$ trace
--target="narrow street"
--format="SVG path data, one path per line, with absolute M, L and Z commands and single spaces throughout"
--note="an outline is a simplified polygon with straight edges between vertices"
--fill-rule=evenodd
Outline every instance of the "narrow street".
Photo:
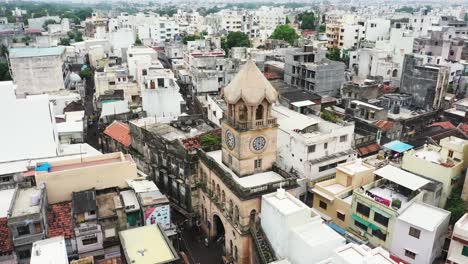
M 86 79 L 86 90 L 85 94 L 84 103 L 85 114 L 87 118 L 87 127 L 86 142 L 96 149 L 100 149 L 99 140 L 99 131 L 98 120 L 99 122 L 98 114 L 95 112 L 93 99 L 95 90 L 93 77 L 90 79 Z

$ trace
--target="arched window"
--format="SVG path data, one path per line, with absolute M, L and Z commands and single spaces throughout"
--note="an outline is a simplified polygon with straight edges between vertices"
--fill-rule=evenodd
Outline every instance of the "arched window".
M 239 209 L 237 205 L 236 204 L 234 210 L 234 214 L 233 218 L 234 222 L 238 224 L 239 222 Z
M 256 111 L 256 119 L 259 120 L 263 119 L 263 114 L 264 110 L 263 105 L 260 104 L 257 108 Z
M 238 258 L 238 253 L 237 246 L 234 246 L 234 255 L 233 256 L 236 261 Z
M 220 188 L 219 184 L 217 184 L 216 189 L 216 194 L 217 198 L 221 198 L 220 195 L 221 197 L 220 192 Z
M 239 107 L 239 120 L 242 121 L 246 121 L 247 119 L 247 107 L 245 105 L 241 104 Z
M 233 209 L 233 204 L 232 200 L 229 200 L 229 208 L 228 206 L 229 213 L 229 215 L 232 219 Z
M 232 254 L 233 254 L 233 244 L 232 240 L 230 240 L 230 244 L 229 253 Z
M 222 190 L 221 199 L 222 205 L 225 206 L 225 194 L 224 190 Z
M 215 184 L 214 180 L 212 180 L 211 185 L 211 190 L 213 193 L 214 195 L 215 191 Z
M 397 77 L 398 73 L 398 70 L 396 69 L 394 69 L 392 75 L 392 77 Z
M 249 223 L 251 226 L 255 224 L 256 220 L 256 210 L 254 209 L 250 212 L 250 216 Z

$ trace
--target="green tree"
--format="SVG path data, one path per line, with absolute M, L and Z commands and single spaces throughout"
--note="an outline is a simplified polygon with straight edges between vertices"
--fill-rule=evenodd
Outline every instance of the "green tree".
M 141 40 L 140 40 L 138 36 L 137 37 L 134 44 L 140 46 L 138 45 L 142 45 L 143 44 Z
M 68 33 L 67 31 L 68 38 L 71 39 L 75 39 L 76 36 L 74 32 L 73 31 L 69 31 Z
M 314 29 L 315 27 L 315 17 L 313 12 L 305 12 L 298 15 L 298 19 L 301 23 L 301 29 Z
M 5 58 L 5 60 L 8 55 L 9 54 L 8 47 L 3 44 L 1 44 L 0 47 L 0 56 L 1 58 Z
M 59 45 L 66 46 L 70 46 L 70 39 L 66 37 L 67 38 L 60 38 L 60 40 Z
M 83 33 L 79 31 L 76 31 L 75 34 L 75 41 L 78 42 L 83 41 Z
M 193 41 L 201 38 L 197 35 L 187 35 L 185 36 L 184 36 L 182 40 L 183 44 L 187 44 L 188 41 Z
M 341 53 L 339 49 L 337 48 L 333 48 L 331 49 L 330 49 L 326 55 L 327 58 L 334 61 L 341 61 Z
M 288 16 L 286 16 L 285 24 L 290 24 L 291 22 Z
M 9 70 L 9 66 L 7 62 L 3 61 L 4 62 L 0 62 L 0 81 L 6 81 L 11 80 L 10 72 Z
M 227 49 L 230 49 L 234 47 L 250 47 L 251 44 L 249 38 L 245 33 L 241 32 L 229 32 L 229 33 L 226 38 L 226 45 Z
M 324 111 L 323 113 L 322 111 L 320 117 L 325 120 L 331 122 L 335 123 L 339 120 L 338 119 L 335 114 L 331 113 L 333 112 Z
M 83 79 L 92 80 L 90 79 L 94 77 L 94 73 L 90 68 L 86 68 L 80 71 L 79 76 Z
M 395 12 L 408 13 L 413 13 L 415 11 L 414 8 L 408 6 L 404 6 L 400 8 L 395 10 Z
M 288 25 L 278 25 L 275 29 L 273 33 L 270 37 L 271 39 L 275 39 L 284 40 L 288 42 L 288 43 L 292 45 L 299 37 L 295 30 Z
M 456 222 L 462 217 L 468 208 L 467 207 L 464 202 L 461 198 L 462 189 L 459 187 L 453 189 L 452 192 L 448 198 L 446 204 L 445 209 L 451 212 L 450 224 L 454 224 Z
M 324 33 L 326 30 L 326 25 L 325 24 L 321 24 L 319 27 L 319 31 L 320 33 Z
M 46 31 L 48 29 L 48 25 L 50 24 L 54 24 L 57 22 L 53 19 L 49 19 L 45 21 L 43 25 L 43 27 Z

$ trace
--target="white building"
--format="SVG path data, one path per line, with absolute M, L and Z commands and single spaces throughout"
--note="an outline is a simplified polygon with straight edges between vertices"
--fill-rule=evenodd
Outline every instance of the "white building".
M 391 259 L 389 252 L 380 247 L 375 248 L 371 249 L 364 245 L 359 245 L 352 243 L 346 245 L 336 249 L 331 257 L 316 264 L 396 264 L 396 262 Z
M 453 232 L 447 258 L 447 263 L 454 264 L 468 263 L 468 213 L 464 213 L 466 214 L 456 222 Z
M 293 170 L 301 177 L 309 181 L 333 174 L 337 165 L 351 160 L 355 159 L 355 154 L 352 147 L 352 142 L 354 130 L 354 123 L 349 123 L 337 124 L 329 122 L 315 116 L 307 116 L 294 111 L 282 106 L 273 106 L 272 115 L 276 117 L 279 125 L 277 140 L 278 148 L 278 165 L 282 168 L 288 171 Z
M 158 54 L 154 49 L 146 47 L 140 46 L 131 46 L 127 51 L 127 60 L 129 75 L 134 77 L 135 80 L 139 83 L 137 71 L 138 68 L 144 69 L 147 68 L 156 62 L 158 62 Z
M 39 95 L 33 96 L 23 99 L 16 99 L 14 92 L 15 87 L 11 81 L 0 82 L 0 104 L 3 114 L 0 120 L 3 125 L 7 128 L 3 130 L 0 143 L 6 151 L 0 151 L 0 162 L 58 156 L 59 151 L 59 147 L 53 107 L 47 95 Z
M 9 60 L 12 77 L 16 85 L 17 85 L 16 94 L 22 96 L 26 94 L 39 94 L 56 91 L 67 88 L 70 82 L 69 78 L 70 72 L 64 63 L 66 55 L 65 54 L 65 47 L 37 48 L 13 48 L 9 50 Z
M 66 112 L 63 116 L 64 122 L 57 122 L 57 129 L 59 141 L 64 144 L 81 143 L 85 141 L 84 134 L 84 111 L 77 111 L 73 112 Z
M 155 117 L 159 120 L 173 120 L 180 116 L 182 105 L 184 101 L 179 91 L 179 87 L 172 71 L 168 69 L 153 68 L 149 68 L 146 75 L 142 76 L 141 85 L 141 93 L 143 110 L 146 112 L 147 116 L 151 116 Z
M 450 212 L 421 202 L 414 202 L 399 215 L 396 219 L 393 231 L 394 233 L 391 248 L 392 254 L 408 263 L 420 264 L 431 263 L 442 253 L 442 248 L 445 240 L 450 218 Z
M 42 240 L 34 242 L 32 246 L 30 264 L 43 264 L 47 263 L 62 264 L 68 264 L 68 257 L 64 237 L 60 236 L 59 237 L 55 237 Z
M 276 255 L 279 259 L 287 259 L 290 263 L 299 264 L 305 264 L 316 263 L 332 256 L 334 250 L 339 247 L 345 245 L 345 239 L 331 228 L 323 223 L 321 217 L 306 205 L 281 188 L 275 193 L 268 194 L 262 196 L 261 213 L 261 226 L 270 243 Z
M 136 36 L 135 32 L 131 29 L 126 28 L 122 28 L 117 30 L 109 32 L 109 40 L 113 49 L 113 54 L 116 56 L 124 58 L 125 53 L 128 48 L 135 43 L 136 37 Z
M 372 18 L 374 19 L 369 19 L 365 21 L 365 33 L 363 34 L 364 40 L 374 42 L 381 40 L 388 39 L 390 31 L 390 20 L 381 18 Z

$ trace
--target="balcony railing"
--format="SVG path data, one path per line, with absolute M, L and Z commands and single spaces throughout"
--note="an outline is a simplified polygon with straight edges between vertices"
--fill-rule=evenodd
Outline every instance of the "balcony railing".
M 262 195 L 266 193 L 274 192 L 281 187 L 287 189 L 294 188 L 298 186 L 297 181 L 297 177 L 298 176 L 281 169 L 274 164 L 272 170 L 282 176 L 284 179 L 277 181 L 260 185 L 250 188 L 244 187 L 235 181 L 230 173 L 224 170 L 215 160 L 208 156 L 206 154 L 203 150 L 199 150 L 199 156 L 200 160 L 204 162 L 210 169 L 214 171 L 219 178 L 223 181 L 226 186 L 231 190 L 239 197 L 244 199 L 248 199 Z
M 275 117 L 270 117 L 266 119 L 256 120 L 252 121 L 248 121 L 234 120 L 235 119 L 228 117 L 225 113 L 225 121 L 231 126 L 239 130 L 250 130 L 264 128 L 269 127 L 273 127 L 277 125 L 277 121 Z
M 13 240 L 13 244 L 16 246 L 26 245 L 31 244 L 36 241 L 38 241 L 44 239 L 44 234 L 42 233 L 37 233 L 35 234 L 25 235 L 18 237 L 14 237 Z

